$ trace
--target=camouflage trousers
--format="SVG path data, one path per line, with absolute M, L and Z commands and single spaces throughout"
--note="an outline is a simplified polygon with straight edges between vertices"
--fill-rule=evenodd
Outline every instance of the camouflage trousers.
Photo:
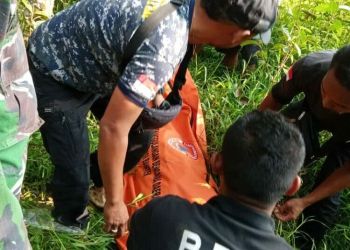
M 22 250 L 31 249 L 23 219 L 22 211 L 18 200 L 20 193 L 25 171 L 27 154 L 28 138 L 27 139 L 23 139 L 8 147 L 2 147 L 0 150 L 0 250 Z M 2 119 L 0 123 L 0 130 L 4 130 L 8 126 L 15 126 L 17 125 L 10 122 L 14 119 Z M 6 115 L 5 103 L 0 100 L 0 116 L 3 118 L 5 112 Z

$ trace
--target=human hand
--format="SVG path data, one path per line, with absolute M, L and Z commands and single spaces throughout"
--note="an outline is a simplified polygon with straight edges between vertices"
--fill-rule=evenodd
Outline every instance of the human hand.
M 129 216 L 125 203 L 122 201 L 114 203 L 113 204 L 107 201 L 105 204 L 104 209 L 104 215 L 105 225 L 104 230 L 109 233 L 116 235 L 116 237 L 119 237 L 126 233 Z
M 159 107 L 161 105 L 165 99 L 163 95 L 159 92 L 158 92 L 155 97 L 154 99 L 154 103 L 155 107 Z
M 274 214 L 279 220 L 284 221 L 288 221 L 297 219 L 300 214 L 305 208 L 304 201 L 300 198 L 296 198 L 286 201 L 285 203 L 276 205 L 275 209 L 274 210 Z

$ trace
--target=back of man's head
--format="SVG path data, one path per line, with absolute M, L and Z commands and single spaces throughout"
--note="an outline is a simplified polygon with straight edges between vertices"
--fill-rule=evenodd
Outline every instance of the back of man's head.
M 300 133 L 296 127 L 285 120 L 283 116 L 277 113 L 270 111 L 253 111 L 238 119 L 228 130 L 225 135 L 222 149 L 223 159 L 223 170 L 225 183 L 228 190 L 234 193 L 245 197 L 267 206 L 276 203 L 290 187 L 303 163 L 305 155 L 305 149 L 304 142 Z
M 336 77 L 343 86 L 349 90 L 350 90 L 350 44 L 339 49 L 333 57 L 331 64 L 331 69 L 334 69 L 335 75 Z
M 264 32 L 268 30 L 273 24 L 276 18 L 278 5 L 278 0 L 201 0 L 201 5 L 204 9 L 209 17 L 214 20 L 219 21 L 224 21 L 234 23 L 240 27 L 244 29 L 250 30 L 256 34 Z

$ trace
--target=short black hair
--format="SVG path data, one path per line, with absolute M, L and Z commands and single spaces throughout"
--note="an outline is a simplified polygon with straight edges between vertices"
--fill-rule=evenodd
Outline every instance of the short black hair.
M 233 23 L 239 26 L 239 27 L 253 31 L 255 33 L 261 33 L 266 31 L 272 26 L 275 21 L 277 13 L 278 4 L 278 0 L 200 0 L 202 6 L 209 17 L 214 20 L 219 21 L 225 21 Z
M 301 134 L 296 126 L 286 121 L 284 117 L 280 114 L 272 111 L 253 111 L 238 119 L 227 131 L 224 137 L 223 145 L 222 149 L 224 178 L 227 188 L 233 192 L 256 201 L 264 205 L 270 205 L 276 203 L 283 195 L 287 191 L 303 164 L 305 155 L 305 145 Z
M 340 84 L 346 88 L 346 89 L 350 90 L 350 44 L 339 49 L 335 54 L 332 59 L 330 69 L 334 69 L 336 78 L 339 80 Z

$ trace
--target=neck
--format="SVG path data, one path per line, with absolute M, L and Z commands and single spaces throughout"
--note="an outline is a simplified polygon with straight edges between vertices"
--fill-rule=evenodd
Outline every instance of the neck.
M 229 197 L 242 204 L 253 209 L 263 213 L 269 216 L 271 216 L 274 208 L 275 206 L 275 204 L 269 205 L 262 204 L 259 202 L 244 196 L 228 190 L 225 187 L 225 185 L 221 185 L 219 193 L 222 195 Z
M 205 42 L 201 34 L 202 34 L 202 27 L 203 27 L 207 26 L 202 23 L 207 19 L 205 19 L 207 15 L 206 14 L 203 8 L 201 7 L 200 2 L 202 0 L 192 0 L 195 1 L 194 6 L 192 21 L 191 27 L 189 33 L 189 43 L 194 44 L 204 44 Z

